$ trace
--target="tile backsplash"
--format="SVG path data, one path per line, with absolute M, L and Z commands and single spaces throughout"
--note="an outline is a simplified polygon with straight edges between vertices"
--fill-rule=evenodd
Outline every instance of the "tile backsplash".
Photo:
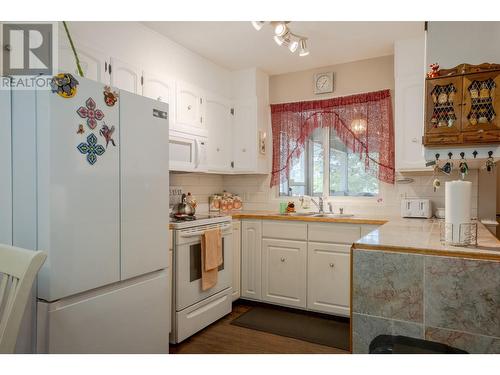
M 219 193 L 225 190 L 240 195 L 243 201 L 245 210 L 278 210 L 280 201 L 293 200 L 297 201 L 297 197 L 277 197 L 275 189 L 269 189 L 269 175 L 225 175 L 194 173 L 187 173 L 183 174 L 171 173 L 170 178 L 170 184 L 182 186 L 184 193 L 190 192 L 196 196 L 200 205 L 198 210 L 203 212 L 208 210 L 208 197 L 215 193 Z M 413 182 L 406 184 L 397 183 L 393 185 L 381 183 L 379 196 L 371 198 L 333 197 L 332 202 L 335 211 L 342 207 L 347 212 L 357 214 L 382 214 L 392 216 L 400 216 L 400 203 L 402 198 L 429 198 L 432 202 L 434 212 L 437 207 L 444 207 L 445 197 L 445 182 L 458 179 L 456 175 L 450 177 L 440 174 L 439 178 L 442 184 L 441 188 L 434 192 L 432 182 L 435 178 L 431 172 L 416 172 L 412 173 L 398 174 L 396 178 L 406 177 L 413 179 Z M 478 170 L 471 170 L 466 179 L 472 182 L 472 215 L 477 216 L 478 200 Z

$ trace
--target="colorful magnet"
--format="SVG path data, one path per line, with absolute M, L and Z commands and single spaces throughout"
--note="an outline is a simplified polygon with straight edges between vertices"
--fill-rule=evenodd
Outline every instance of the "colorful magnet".
M 112 136 L 115 130 L 115 126 L 111 126 L 111 128 L 110 128 L 104 123 L 99 133 L 100 133 L 100 135 L 104 137 L 106 141 L 106 149 L 108 146 L 109 142 L 111 142 L 113 146 L 116 146 L 114 139 L 113 140 Z
M 77 87 L 79 83 L 71 74 L 67 73 L 61 73 L 54 76 L 53 77 L 50 83 L 52 92 L 55 93 L 64 98 L 71 98 L 75 96 L 77 92 Z
M 103 93 L 104 95 L 104 100 L 106 105 L 111 107 L 115 105 L 118 99 L 119 95 L 119 93 L 115 91 L 112 92 L 110 86 L 105 86 L 104 89 Z
M 87 138 L 87 143 L 83 142 L 78 145 L 77 148 L 82 154 L 87 154 L 86 158 L 89 164 L 91 165 L 95 164 L 97 160 L 97 156 L 101 156 L 106 151 L 102 145 L 97 144 L 97 138 L 94 134 L 90 134 Z
M 78 127 L 77 134 L 84 134 L 85 130 L 84 131 L 84 126 L 81 124 L 79 124 Z
M 96 109 L 96 103 L 90 96 L 85 103 L 86 107 L 81 106 L 77 111 L 77 112 L 81 118 L 87 118 L 87 124 L 90 129 L 94 129 L 97 125 L 97 120 L 102 120 L 104 117 L 104 113 L 100 109 Z

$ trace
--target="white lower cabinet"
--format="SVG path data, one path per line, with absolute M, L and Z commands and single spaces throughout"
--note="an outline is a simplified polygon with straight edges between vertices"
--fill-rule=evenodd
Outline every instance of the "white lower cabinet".
M 241 298 L 262 301 L 302 309 L 343 316 L 350 316 L 350 250 L 353 243 L 363 236 L 376 229 L 376 225 L 361 225 L 341 223 L 309 223 L 298 221 L 241 220 Z
M 350 311 L 350 245 L 326 243 L 309 242 L 307 252 L 308 275 L 307 280 L 307 308 L 312 310 L 348 316 Z
M 307 243 L 302 241 L 296 241 L 272 239 L 262 239 L 262 299 L 269 302 L 292 306 L 306 308 L 306 283 L 307 261 Z
M 242 221 L 241 230 L 241 296 L 246 298 L 260 300 L 261 298 L 261 265 L 262 229 L 262 222 L 259 220 L 247 220 Z
M 241 221 L 232 221 L 233 231 L 233 265 L 232 300 L 234 301 L 240 298 L 241 292 Z

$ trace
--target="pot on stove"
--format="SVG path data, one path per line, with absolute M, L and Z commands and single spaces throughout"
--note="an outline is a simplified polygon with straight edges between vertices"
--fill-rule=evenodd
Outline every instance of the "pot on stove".
M 177 204 L 173 207 L 172 212 L 172 216 L 175 217 L 180 218 L 189 216 L 193 216 L 195 213 L 195 209 L 191 204 L 187 202 L 186 198 L 186 194 L 182 194 L 181 201 L 182 202 Z

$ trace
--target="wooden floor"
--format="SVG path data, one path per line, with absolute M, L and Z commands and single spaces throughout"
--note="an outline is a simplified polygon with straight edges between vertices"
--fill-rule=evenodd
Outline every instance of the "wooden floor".
M 241 327 L 230 324 L 232 320 L 250 309 L 250 305 L 238 302 L 233 307 L 232 313 L 223 318 L 179 344 L 170 346 L 170 353 L 175 354 L 316 354 L 348 354 L 348 352 L 335 348 L 277 335 Z

